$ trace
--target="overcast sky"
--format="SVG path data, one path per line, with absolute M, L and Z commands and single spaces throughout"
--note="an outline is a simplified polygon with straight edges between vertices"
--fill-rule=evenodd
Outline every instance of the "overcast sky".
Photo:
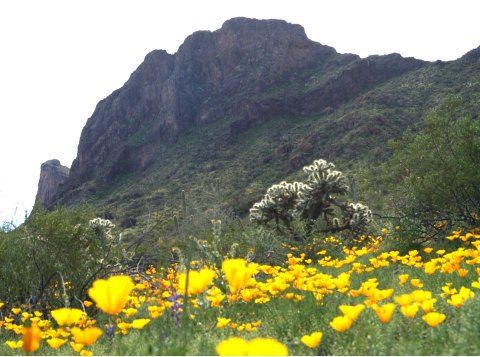
M 0 222 L 14 220 L 18 223 L 33 204 L 37 188 L 41 163 L 51 159 L 59 159 L 63 165 L 70 166 L 75 157 L 81 131 L 99 101 L 121 86 L 142 61 L 147 53 L 155 49 L 164 49 L 171 54 L 175 53 L 186 37 L 197 30 L 217 30 L 229 18 L 241 16 L 263 19 L 275 18 L 302 25 L 310 39 L 334 47 L 339 53 L 354 53 L 363 57 L 397 52 L 404 56 L 427 60 L 454 60 L 480 45 L 479 6 L 477 0 L 377 0 L 362 0 L 230 1 L 196 0 L 192 1 L 114 0 L 0 0 Z

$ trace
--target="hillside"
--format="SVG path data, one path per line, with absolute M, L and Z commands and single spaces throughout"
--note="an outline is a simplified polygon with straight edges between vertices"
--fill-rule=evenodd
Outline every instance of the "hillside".
M 142 225 L 153 213 L 177 206 L 181 190 L 186 190 L 190 199 L 199 208 L 216 208 L 242 215 L 258 200 L 269 185 L 287 177 L 294 177 L 302 166 L 318 158 L 332 160 L 345 170 L 360 162 L 369 165 L 383 160 L 390 155 L 385 145 L 389 139 L 397 138 L 408 128 L 416 128 L 430 110 L 451 94 L 462 95 L 466 109 L 476 110 L 480 91 L 480 48 L 455 61 L 430 63 L 394 54 L 362 58 L 352 54 L 339 54 L 333 48 L 308 40 L 302 27 L 279 20 L 260 20 L 237 18 L 225 22 L 221 29 L 213 32 L 201 31 L 190 35 L 176 53 L 172 55 L 160 50 L 150 52 L 124 85 L 99 103 L 82 131 L 77 156 L 73 163 L 66 183 L 60 185 L 59 192 L 50 205 L 74 205 L 87 202 L 118 222 L 128 219 Z

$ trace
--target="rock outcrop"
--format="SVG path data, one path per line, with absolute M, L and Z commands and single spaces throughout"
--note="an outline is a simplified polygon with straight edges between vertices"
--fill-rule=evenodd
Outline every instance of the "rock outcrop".
M 36 196 L 36 201 L 41 203 L 43 206 L 48 208 L 52 206 L 55 197 L 59 191 L 60 185 L 64 184 L 67 180 L 69 175 L 69 168 L 65 166 L 61 165 L 59 160 L 54 159 L 45 162 L 41 165 L 40 180 L 39 178 L 38 188 Z
M 399 55 L 377 56 L 361 59 L 355 55 L 338 53 L 332 48 L 308 39 L 302 27 L 279 20 L 259 20 L 243 18 L 236 18 L 225 22 L 221 29 L 213 32 L 199 31 L 189 36 L 173 56 L 161 50 L 151 52 L 123 86 L 99 103 L 82 131 L 77 156 L 72 165 L 68 185 L 70 190 L 92 180 L 107 184 L 123 173 L 145 168 L 159 158 L 159 147 L 166 144 L 186 129 L 193 126 L 199 126 L 226 118 L 237 118 L 231 126 L 231 139 L 256 123 L 280 115 L 301 114 L 331 110 L 369 87 L 423 65 L 422 61 L 403 58 Z

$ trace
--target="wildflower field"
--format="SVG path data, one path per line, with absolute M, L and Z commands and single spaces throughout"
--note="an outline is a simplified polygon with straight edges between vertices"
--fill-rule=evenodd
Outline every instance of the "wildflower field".
M 244 259 L 222 259 L 214 263 L 206 261 L 190 261 L 187 265 L 176 264 L 164 267 L 152 266 L 133 275 L 117 275 L 94 281 L 89 288 L 87 299 L 69 299 L 69 306 L 58 308 L 45 307 L 41 309 L 24 304 L 1 303 L 0 355 L 39 354 L 44 355 L 336 355 L 480 355 L 480 290 L 480 230 L 457 230 L 438 238 L 434 248 L 427 244 L 418 249 L 403 252 L 386 249 L 391 241 L 402 238 L 402 227 L 396 227 L 389 231 L 383 228 L 378 236 L 360 236 L 349 249 L 333 236 L 318 236 L 304 246 L 285 246 L 289 251 L 284 262 L 274 265 L 251 263 Z

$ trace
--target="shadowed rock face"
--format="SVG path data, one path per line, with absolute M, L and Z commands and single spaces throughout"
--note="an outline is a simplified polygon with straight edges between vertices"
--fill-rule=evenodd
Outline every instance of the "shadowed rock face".
M 65 187 L 66 197 L 70 191 L 90 180 L 96 180 L 107 184 L 123 173 L 145 168 L 158 159 L 161 145 L 166 145 L 188 128 L 228 118 L 236 118 L 231 127 L 231 140 L 256 123 L 278 116 L 295 115 L 332 110 L 367 89 L 386 80 L 422 66 L 424 62 L 410 58 L 406 59 L 398 55 L 374 56 L 363 59 L 351 54 L 339 54 L 332 48 L 308 39 L 302 27 L 279 20 L 259 20 L 243 18 L 227 20 L 218 31 L 198 31 L 189 36 L 173 56 L 160 49 L 149 53 L 124 85 L 99 103 L 83 129 L 76 158 L 72 164 L 70 175 Z M 312 73 L 321 79 L 312 81 Z
M 40 202 L 46 207 L 50 207 L 54 202 L 54 198 L 58 192 L 60 185 L 64 184 L 68 178 L 69 172 L 69 168 L 61 165 L 59 160 L 54 159 L 46 162 L 41 165 L 41 170 L 37 193 L 36 197 L 36 201 Z

